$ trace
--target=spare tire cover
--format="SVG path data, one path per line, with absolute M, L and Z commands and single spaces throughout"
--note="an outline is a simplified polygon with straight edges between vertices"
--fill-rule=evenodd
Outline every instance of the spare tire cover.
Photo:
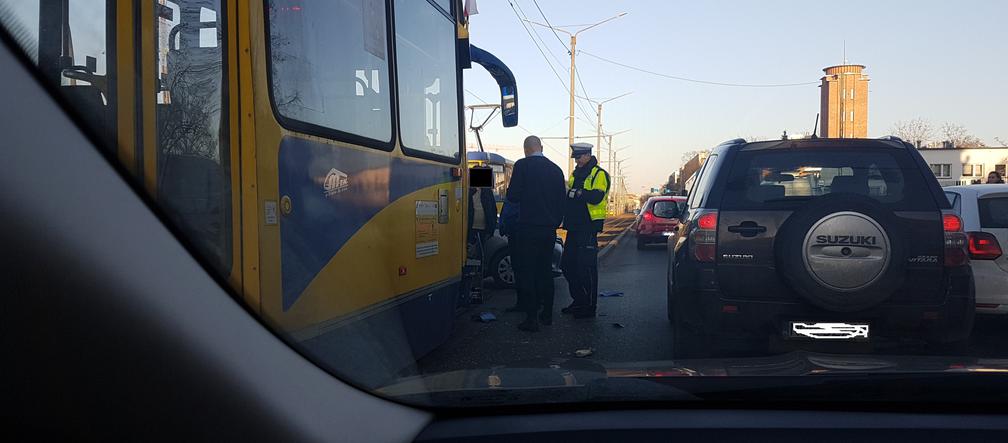
M 880 303 L 889 297 L 903 282 L 904 274 L 900 223 L 889 209 L 870 198 L 854 194 L 833 194 L 817 198 L 793 214 L 782 226 L 775 241 L 778 271 L 794 290 L 814 305 L 828 310 L 848 312 L 865 309 Z

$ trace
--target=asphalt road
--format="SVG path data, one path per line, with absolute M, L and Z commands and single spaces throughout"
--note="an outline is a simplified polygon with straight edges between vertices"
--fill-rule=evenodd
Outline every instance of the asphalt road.
M 524 318 L 524 314 L 503 312 L 515 302 L 514 290 L 491 290 L 486 304 L 471 307 L 457 317 L 453 336 L 448 342 L 419 361 L 418 366 L 423 374 L 463 369 L 487 368 L 529 360 L 575 357 L 575 351 L 592 348 L 591 358 L 599 362 L 620 363 L 672 360 L 672 330 L 666 318 L 665 286 L 666 256 L 664 246 L 658 245 L 639 252 L 629 232 L 600 263 L 600 291 L 623 291 L 623 297 L 599 297 L 598 317 L 591 319 L 577 319 L 559 313 L 559 309 L 570 303 L 566 282 L 561 276 L 555 279 L 556 300 L 553 326 L 545 326 L 537 333 L 517 331 L 517 326 Z M 981 318 L 977 320 L 970 351 L 971 356 L 990 358 L 1008 358 L 1008 318 Z M 472 320 L 472 316 L 488 311 L 496 315 L 497 320 L 487 323 Z
M 618 290 L 625 294 L 621 297 L 599 297 L 598 317 L 591 319 L 576 319 L 558 312 L 571 301 L 564 277 L 554 279 L 556 295 L 554 321 L 552 326 L 543 326 L 537 334 L 519 331 L 516 326 L 525 318 L 522 313 L 505 313 L 504 309 L 516 303 L 514 290 L 492 290 L 486 304 L 476 306 L 459 316 L 451 339 L 419 362 L 419 369 L 426 373 L 463 369 L 484 368 L 527 360 L 547 358 L 572 358 L 579 349 L 593 349 L 593 360 L 610 362 L 627 362 L 671 359 L 671 328 L 665 315 L 665 251 L 660 245 L 645 251 L 638 251 L 634 242 L 623 240 L 600 263 L 599 287 L 601 291 Z M 493 312 L 499 320 L 487 323 L 472 321 L 471 316 L 481 312 Z

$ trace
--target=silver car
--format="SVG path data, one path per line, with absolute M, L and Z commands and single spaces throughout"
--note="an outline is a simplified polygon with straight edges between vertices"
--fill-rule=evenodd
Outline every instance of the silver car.
M 488 239 L 484 247 L 485 252 L 484 254 L 486 266 L 484 268 L 484 275 L 493 278 L 496 285 L 503 288 L 510 288 L 514 286 L 515 279 L 515 275 L 511 260 L 510 249 L 507 238 L 500 235 L 499 231 L 495 230 L 494 235 Z M 561 257 L 563 250 L 562 240 L 558 235 L 554 245 L 552 261 L 552 265 L 554 276 L 559 276 L 561 273 L 559 266 Z

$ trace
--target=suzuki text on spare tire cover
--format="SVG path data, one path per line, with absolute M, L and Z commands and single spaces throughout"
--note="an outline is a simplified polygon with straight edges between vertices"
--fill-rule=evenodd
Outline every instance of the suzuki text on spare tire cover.
M 775 349 L 852 350 L 858 352 L 895 343 L 916 343 L 949 353 L 962 352 L 973 325 L 975 292 L 961 220 L 952 210 L 936 180 L 915 148 L 897 138 L 878 139 L 806 139 L 748 143 L 739 139 L 716 146 L 699 172 L 690 193 L 679 234 L 669 249 L 668 318 L 672 322 L 676 358 L 692 358 L 721 354 L 760 353 Z

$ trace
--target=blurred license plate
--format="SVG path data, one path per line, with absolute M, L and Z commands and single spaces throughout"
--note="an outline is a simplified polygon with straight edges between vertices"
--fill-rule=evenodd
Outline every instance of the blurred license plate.
M 674 235 L 674 233 L 670 231 L 665 231 L 661 234 L 664 236 L 670 236 Z
M 809 338 L 817 340 L 868 340 L 870 327 L 868 323 L 815 322 L 804 322 L 797 321 L 789 323 L 787 335 L 792 338 Z

